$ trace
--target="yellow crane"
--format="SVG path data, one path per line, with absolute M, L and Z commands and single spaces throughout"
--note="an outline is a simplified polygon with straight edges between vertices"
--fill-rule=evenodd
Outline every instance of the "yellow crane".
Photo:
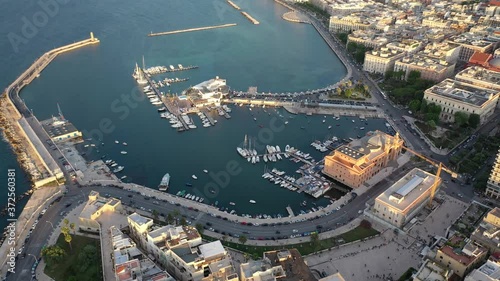
M 437 167 L 437 171 L 436 173 L 434 182 L 431 188 L 431 192 L 430 196 L 429 205 L 431 205 L 436 191 L 439 184 L 439 180 L 440 176 L 442 170 L 446 172 L 451 175 L 452 178 L 458 178 L 458 174 L 445 166 L 440 162 L 433 160 L 426 156 L 414 151 L 413 150 L 408 148 L 409 147 L 402 146 L 402 148 L 420 158 L 424 160 Z

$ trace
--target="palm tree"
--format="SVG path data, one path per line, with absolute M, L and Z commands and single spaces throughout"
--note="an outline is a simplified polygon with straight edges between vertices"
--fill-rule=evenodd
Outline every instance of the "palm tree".
M 73 234 L 76 234 L 75 223 L 70 223 L 69 227 L 73 232 Z
M 67 226 L 69 225 L 69 220 L 65 218 L 63 221 L 64 225 Z
M 70 234 L 65 234 L 64 236 L 65 240 L 69 245 L 70 246 L 70 250 L 72 250 L 72 246 L 71 244 L 72 238 Z
M 238 240 L 239 240 L 240 243 L 244 245 L 247 241 L 247 237 L 243 235 L 241 235 Z
M 158 216 L 159 214 L 157 210 L 152 210 L 152 214 L 154 219 L 157 220 L 158 220 Z

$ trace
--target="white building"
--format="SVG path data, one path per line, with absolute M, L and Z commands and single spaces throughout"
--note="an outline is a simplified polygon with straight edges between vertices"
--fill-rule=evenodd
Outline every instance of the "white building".
M 500 262 L 498 261 L 491 260 L 487 260 L 486 263 L 477 269 L 475 269 L 468 275 L 466 277 L 464 281 L 496 281 L 500 280 Z
M 388 71 L 393 70 L 395 62 L 406 55 L 402 52 L 394 50 L 390 50 L 384 47 L 379 50 L 374 50 L 366 52 L 364 61 L 363 70 L 372 73 L 378 73 L 384 75 Z
M 496 107 L 499 95 L 498 91 L 462 82 L 449 79 L 447 79 L 424 91 L 424 99 L 429 103 L 434 103 L 441 106 L 442 110 L 441 109 L 440 119 L 445 122 L 454 122 L 454 114 L 457 112 L 463 112 L 469 115 L 472 114 L 479 114 L 481 123 L 482 124 L 487 121 L 488 117 L 492 115 Z
M 399 71 L 403 71 L 405 74 L 405 79 L 407 79 L 409 75 L 412 71 L 416 71 L 420 73 L 420 77 L 424 79 L 438 82 L 450 77 L 454 74 L 455 64 L 451 64 L 443 60 L 439 60 L 428 57 L 423 56 L 416 54 L 406 56 L 398 61 L 395 62 L 394 69 L 395 72 Z
M 376 198 L 373 208 L 373 214 L 380 219 L 390 224 L 399 228 L 403 227 L 409 221 L 428 203 L 432 193 L 432 189 L 437 179 L 437 189 L 441 183 L 441 179 L 432 174 L 417 168 L 414 168 L 403 177 Z
M 497 200 L 500 199 L 500 148 L 497 154 L 496 159 L 493 165 L 488 182 L 487 181 L 487 186 L 485 194 L 490 197 L 497 199 Z

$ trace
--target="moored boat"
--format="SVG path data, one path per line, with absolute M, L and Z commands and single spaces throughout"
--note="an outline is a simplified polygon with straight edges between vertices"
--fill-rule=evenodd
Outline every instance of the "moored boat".
M 169 185 L 170 177 L 169 173 L 166 173 L 163 177 L 158 187 L 160 191 L 166 191 L 168 189 Z

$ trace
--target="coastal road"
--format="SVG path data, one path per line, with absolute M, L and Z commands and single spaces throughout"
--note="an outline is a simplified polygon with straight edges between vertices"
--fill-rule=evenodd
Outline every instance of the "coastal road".
M 193 225 L 200 223 L 208 228 L 213 227 L 217 232 L 233 236 L 244 235 L 253 240 L 261 239 L 268 240 L 288 237 L 293 234 L 300 234 L 306 232 L 331 230 L 347 223 L 359 215 L 357 211 L 364 210 L 367 201 L 372 200 L 386 188 L 387 183 L 396 180 L 411 167 L 406 165 L 363 194 L 356 197 L 353 201 L 334 213 L 312 220 L 300 221 L 295 223 L 270 226 L 251 226 L 233 222 L 212 216 L 208 214 L 165 202 L 153 203 L 160 200 L 144 197 L 134 192 L 108 186 L 79 187 L 72 185 L 68 186 L 68 191 L 59 202 L 54 202 L 47 210 L 45 214 L 38 219 L 38 224 L 31 234 L 31 238 L 26 241 L 25 248 L 17 261 L 17 273 L 9 275 L 7 280 L 16 280 L 20 281 L 31 280 L 31 270 L 36 258 L 40 258 L 42 248 L 47 244 L 54 227 L 58 225 L 64 217 L 63 212 L 67 213 L 76 206 L 76 202 L 87 199 L 87 196 L 92 189 L 104 196 L 109 196 L 121 199 L 124 205 L 129 206 L 132 199 L 134 206 L 138 208 L 143 207 L 146 211 L 150 209 L 165 215 L 176 210 Z M 66 207 L 70 202 L 72 206 Z

